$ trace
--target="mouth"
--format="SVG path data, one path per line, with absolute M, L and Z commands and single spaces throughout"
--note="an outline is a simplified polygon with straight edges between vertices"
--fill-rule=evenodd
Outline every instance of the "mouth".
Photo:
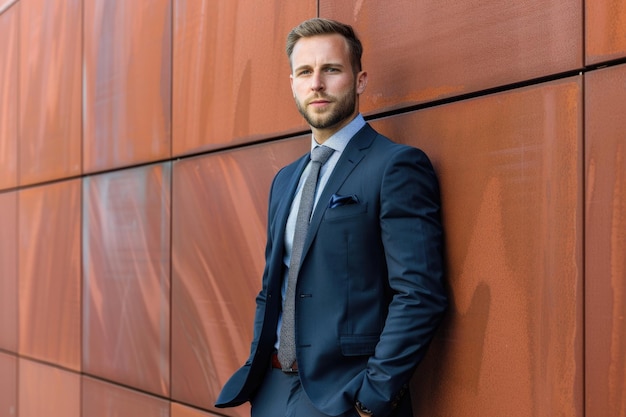
M 308 102 L 308 105 L 314 108 L 320 108 L 325 106 L 331 103 L 331 101 L 326 99 L 313 99 Z

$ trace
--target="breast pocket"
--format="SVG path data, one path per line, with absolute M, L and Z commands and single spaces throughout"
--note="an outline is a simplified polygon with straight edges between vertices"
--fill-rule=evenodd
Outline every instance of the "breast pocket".
M 352 204 L 340 206 L 333 208 L 328 208 L 325 213 L 324 218 L 327 221 L 332 221 L 344 219 L 347 217 L 357 216 L 362 214 L 367 213 L 367 203 L 361 203 L 359 204 Z

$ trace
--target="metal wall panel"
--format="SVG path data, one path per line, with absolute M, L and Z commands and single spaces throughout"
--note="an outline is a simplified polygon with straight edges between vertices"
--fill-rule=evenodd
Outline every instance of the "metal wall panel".
M 169 401 L 98 380 L 87 377 L 82 377 L 82 412 L 81 416 L 86 417 L 170 417 L 170 405 Z
M 83 366 L 86 373 L 160 395 L 169 395 L 170 365 L 170 211 L 170 162 L 87 177 L 83 180 L 84 199 L 83 244 Z
M 171 417 L 217 417 L 217 414 L 207 413 L 188 407 L 175 403 L 171 403 Z
M 171 0 L 134 1 L 112 0 L 85 0 L 84 69 L 84 145 L 83 162 L 86 173 L 164 159 L 170 157 L 171 135 Z
M 0 15 L 0 189 L 8 188 L 17 186 L 17 164 L 18 152 L 17 119 L 18 115 L 17 111 L 18 101 L 17 87 L 18 77 L 18 30 L 19 6 L 15 6 Z
M 20 3 L 19 95 L 19 183 L 23 185 L 81 174 L 81 96 L 82 9 L 80 0 L 30 0 Z
M 80 239 L 80 216 L 81 180 L 75 179 L 20 190 L 18 194 L 18 217 L 19 231 L 18 238 L 19 354 L 75 370 L 80 370 L 81 354 L 80 332 L 81 328 L 80 268 L 81 264 Z
M 433 1 L 398 0 L 391 2 L 377 2 L 320 0 L 320 15 L 353 24 L 364 43 L 364 68 L 370 73 L 370 80 L 364 97 L 362 110 L 368 113 L 459 95 L 566 71 L 581 68 L 583 55 L 582 0 L 559 0 L 547 2 L 543 0 L 501 1 L 493 0 Z
M 301 21 L 316 15 L 316 2 L 311 0 L 295 0 L 286 2 L 279 0 L 241 0 L 236 2 L 229 0 L 174 0 L 175 7 L 174 52 L 174 80 L 173 113 L 174 127 L 173 154 L 178 155 L 237 144 L 280 133 L 305 130 L 306 126 L 296 110 L 290 89 L 288 60 L 284 51 L 287 32 Z
M 626 2 L 618 0 L 585 0 L 585 58 L 588 65 L 596 64 L 614 59 L 626 57 Z
M 223 385 L 231 374 L 244 363 L 249 354 L 256 297 L 260 289 L 263 270 L 267 218 L 267 201 L 270 185 L 274 175 L 280 168 L 308 151 L 310 136 L 300 139 L 277 142 L 176 162 L 174 170 L 173 218 L 172 365 L 172 397 L 176 400 L 211 409 Z M 230 415 L 247 415 L 247 406 L 236 409 L 219 410 Z
M 17 394 L 18 390 L 17 383 L 17 356 L 7 354 L 0 351 L 0 417 L 13 417 L 17 416 Z
M 626 415 L 626 259 L 626 159 L 626 120 L 624 116 L 624 104 L 626 100 L 626 64 L 588 73 L 585 78 L 585 135 L 586 139 L 585 158 L 586 194 L 585 253 L 586 327 L 586 354 L 585 369 L 587 417 L 618 417 Z
M 20 359 L 18 368 L 19 374 L 18 412 L 17 417 L 80 417 L 80 392 L 81 386 L 79 374 L 25 359 Z
M 464 0 L 455 2 L 331 0 L 0 0 L 0 417 L 61 416 L 249 416 L 249 406 L 216 411 L 212 405 L 225 380 L 248 357 L 255 297 L 261 284 L 268 190 L 275 171 L 308 150 L 307 126 L 295 109 L 289 85 L 289 67 L 284 48 L 286 34 L 294 25 L 317 14 L 354 24 L 365 45 L 364 66 L 371 76 L 360 106 L 376 128 L 396 140 L 423 148 L 432 159 L 442 184 L 451 308 L 411 386 L 416 416 L 623 417 L 626 413 L 626 261 L 625 121 L 626 65 L 615 65 L 626 59 L 626 2 L 614 0 Z M 379 119 L 382 113 L 424 104 L 430 107 Z M 489 89 L 510 86 L 501 94 Z M 464 100 L 478 91 L 485 96 Z
M 416 415 L 469 417 L 474 416 L 543 417 L 583 415 L 582 172 L 582 77 L 577 77 L 441 106 L 378 121 L 373 124 L 392 138 L 424 149 L 433 161 L 441 183 L 449 284 L 451 291 L 450 309 L 426 360 L 419 369 L 414 380 L 413 393 Z
M 17 342 L 17 281 L 18 283 L 17 272 L 17 192 L 4 192 L 0 194 L 0 229 L 2 232 L 0 242 L 0 349 L 6 350 L 12 352 L 17 352 L 18 343 Z

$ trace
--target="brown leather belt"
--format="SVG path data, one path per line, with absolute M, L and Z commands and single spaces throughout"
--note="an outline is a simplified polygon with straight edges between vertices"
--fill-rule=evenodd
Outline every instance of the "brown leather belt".
M 273 368 L 282 370 L 286 373 L 297 373 L 298 371 L 298 367 L 297 362 L 294 362 L 291 368 L 286 370 L 283 370 L 282 365 L 281 365 L 276 353 L 273 353 L 271 359 L 271 363 Z

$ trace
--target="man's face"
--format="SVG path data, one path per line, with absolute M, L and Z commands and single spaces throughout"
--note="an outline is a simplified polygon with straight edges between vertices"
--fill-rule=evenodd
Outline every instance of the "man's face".
M 292 90 L 298 109 L 312 129 L 316 140 L 321 143 L 348 123 L 355 117 L 358 111 L 358 95 L 362 93 L 365 88 L 367 77 L 366 72 L 361 72 L 355 75 L 351 65 L 348 46 L 344 38 L 339 35 L 321 35 L 300 39 L 296 44 L 292 53 L 291 60 L 292 72 L 290 76 Z

